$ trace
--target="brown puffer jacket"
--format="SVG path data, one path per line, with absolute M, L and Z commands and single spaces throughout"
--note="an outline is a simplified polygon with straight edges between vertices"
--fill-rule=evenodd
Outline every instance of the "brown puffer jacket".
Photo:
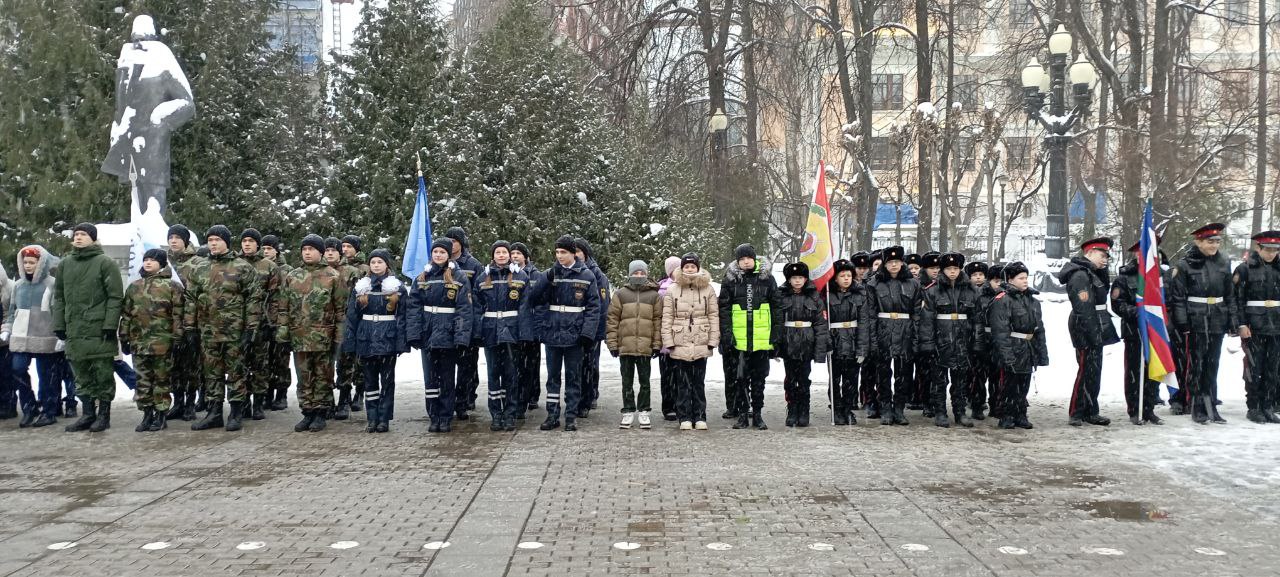
M 606 345 L 610 351 L 625 356 L 649 356 L 656 350 L 661 348 L 662 299 L 658 296 L 658 284 L 644 277 L 629 277 L 626 282 L 615 292 L 608 309 Z
M 694 361 L 711 356 L 711 351 L 719 344 L 719 310 L 717 298 L 710 284 L 710 276 L 705 270 L 690 276 L 677 269 L 674 275 L 674 283 L 663 297 L 662 340 L 664 347 L 669 348 L 671 358 L 686 361 Z

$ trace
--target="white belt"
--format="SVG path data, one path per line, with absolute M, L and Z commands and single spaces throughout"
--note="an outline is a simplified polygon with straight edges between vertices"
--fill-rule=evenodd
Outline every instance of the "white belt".
M 939 320 L 967 320 L 968 318 L 967 314 L 961 313 L 949 313 L 945 314 L 940 314 L 935 317 Z
M 512 318 L 518 316 L 518 311 L 494 311 L 490 312 L 485 312 L 484 315 L 485 318 L 496 318 L 500 319 L 505 318 Z
M 1011 332 L 1010 335 L 1011 338 L 1026 340 L 1031 340 L 1034 336 L 1034 334 L 1029 334 L 1017 332 Z
M 1280 301 L 1276 300 L 1265 300 L 1263 301 L 1247 301 L 1246 304 L 1247 307 L 1254 307 L 1273 308 L 1280 307 Z
M 1107 305 L 1095 305 L 1095 310 L 1098 311 L 1107 311 Z
M 1187 301 L 1190 302 L 1204 304 L 1219 304 L 1224 302 L 1224 297 L 1187 297 Z
M 549 310 L 554 312 L 569 313 L 581 313 L 585 311 L 585 307 L 576 306 L 554 305 L 549 306 Z
M 446 307 L 424 306 L 422 311 L 432 314 L 452 314 L 456 312 L 456 309 L 452 307 Z
M 912 314 L 908 313 L 888 312 L 890 313 L 882 312 L 878 314 L 878 318 L 886 319 L 901 320 L 910 320 Z
M 858 327 L 858 321 L 846 321 L 840 322 L 830 323 L 830 328 L 835 329 L 849 329 Z
M 804 321 L 789 321 L 785 322 L 785 326 L 791 328 L 806 328 L 812 326 L 812 322 Z
M 396 317 L 393 315 L 362 315 L 361 320 L 366 321 L 378 322 L 391 321 L 395 321 Z

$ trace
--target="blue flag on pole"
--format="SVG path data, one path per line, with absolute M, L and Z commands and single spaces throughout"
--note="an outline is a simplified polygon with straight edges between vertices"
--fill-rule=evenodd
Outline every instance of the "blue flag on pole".
M 419 171 L 418 178 L 418 190 L 409 233 L 406 239 L 402 269 L 404 276 L 412 279 L 422 272 L 430 261 L 432 238 L 427 189 L 423 175 Z

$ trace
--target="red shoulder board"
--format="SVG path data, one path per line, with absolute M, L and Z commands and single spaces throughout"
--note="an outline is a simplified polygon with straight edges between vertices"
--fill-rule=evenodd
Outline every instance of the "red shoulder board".
M 1007 293 L 1005 292 L 999 292 L 994 298 L 994 300 L 998 300 L 1003 298 Z

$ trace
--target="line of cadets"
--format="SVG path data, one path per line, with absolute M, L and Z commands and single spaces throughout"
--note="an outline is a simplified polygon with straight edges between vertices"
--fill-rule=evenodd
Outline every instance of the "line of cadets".
M 554 265 L 542 272 L 533 265 L 527 245 L 499 241 L 490 246 L 490 264 L 484 266 L 469 252 L 465 231 L 456 227 L 432 244 L 431 263 L 407 285 L 395 275 L 388 250 L 374 250 L 365 261 L 359 237 L 302 239 L 300 267 L 284 265 L 278 239 L 246 228 L 234 253 L 230 230 L 220 224 L 209 229 L 199 254 L 188 245 L 190 232 L 180 224 L 170 228 L 169 251 L 147 251 L 141 277 L 125 290 L 118 336 L 122 352 L 133 355 L 139 376 L 134 400 L 144 416 L 136 431 L 161 431 L 172 418 L 194 421 L 192 429 L 240 430 L 243 420 L 287 407 L 289 354 L 294 356 L 303 419 L 294 430 L 314 431 L 367 407 L 367 432 L 386 432 L 394 415 L 394 367 L 398 354 L 420 349 L 431 432 L 449 432 L 454 420 L 467 420 L 478 395 L 478 350 L 485 348 L 491 429 L 511 431 L 537 405 L 542 345 L 548 370 L 545 431 L 562 427 L 571 432 L 597 403 L 601 342 L 621 361 L 624 396 L 621 428 L 649 428 L 649 358 L 660 358 L 663 416 L 685 430 L 706 430 L 706 360 L 719 350 L 726 378 L 726 419 L 736 419 L 733 428 L 768 429 L 762 417 L 764 384 L 771 359 L 783 360 L 787 427 L 810 425 L 811 364 L 830 361 L 832 423 L 852 426 L 861 407 L 882 424 L 907 425 L 906 410 L 920 410 L 938 426 L 971 426 L 989 411 L 1001 428 L 1030 428 L 1026 398 L 1033 370 L 1049 363 L 1041 309 L 1022 262 L 988 266 L 956 254 L 907 255 L 897 246 L 836 261 L 834 280 L 819 293 L 803 263 L 787 264 L 781 288 L 750 244 L 738 246 L 716 296 L 696 254 L 668 258 L 662 284 L 651 281 L 644 261 L 631 262 L 627 282 L 613 295 L 585 240 L 566 236 L 557 239 Z M 1280 231 L 1255 235 L 1258 246 L 1232 274 L 1219 251 L 1223 224 L 1197 229 L 1187 255 L 1164 272 L 1178 368 L 1186 386 L 1170 400 L 1173 413 L 1191 412 L 1196 422 L 1226 422 L 1217 412 L 1217 363 L 1224 334 L 1245 338 L 1249 420 L 1275 423 L 1280 355 Z M 1108 277 L 1111 239 L 1088 240 L 1058 275 L 1072 303 L 1069 327 L 1078 365 L 1068 423 L 1109 425 L 1097 409 L 1103 346 L 1125 341 L 1125 396 L 1132 423 L 1157 423 L 1158 384 L 1143 380 L 1136 302 L 1138 266 L 1129 262 L 1113 283 Z M 88 412 L 67 430 L 88 430 L 97 414 Z M 1119 336 L 1110 318 L 1113 311 L 1122 321 Z

